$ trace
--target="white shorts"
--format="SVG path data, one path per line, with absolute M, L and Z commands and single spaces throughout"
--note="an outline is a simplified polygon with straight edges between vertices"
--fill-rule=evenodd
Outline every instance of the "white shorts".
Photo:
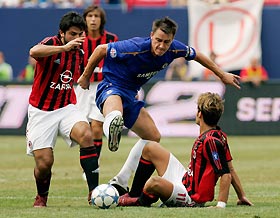
M 182 182 L 182 179 L 186 172 L 186 170 L 182 164 L 180 162 L 174 155 L 170 153 L 169 163 L 168 164 L 167 169 L 163 176 L 161 177 L 167 180 L 173 184 L 173 191 L 169 199 L 165 202 L 163 202 L 166 206 L 171 207 L 180 207 L 186 206 L 186 205 L 191 203 L 191 198 L 190 198 L 186 189 Z
M 102 122 L 104 122 L 104 117 L 96 105 L 95 98 L 96 100 L 96 92 L 99 82 L 95 82 L 90 84 L 89 90 L 86 90 L 82 88 L 78 85 L 75 89 L 75 91 L 77 99 L 77 104 L 78 109 L 84 113 L 88 119 L 89 122 L 93 121 L 91 120 L 96 120 Z
M 78 109 L 75 105 L 71 104 L 60 109 L 52 111 L 43 111 L 36 108 L 29 104 L 28 111 L 28 120 L 26 132 L 27 148 L 27 154 L 33 156 L 33 151 L 44 148 L 54 148 L 57 139 L 58 133 L 62 136 L 65 142 L 71 147 L 78 144 L 70 139 L 70 134 L 73 127 L 77 122 L 84 121 L 88 123 L 86 118 Z

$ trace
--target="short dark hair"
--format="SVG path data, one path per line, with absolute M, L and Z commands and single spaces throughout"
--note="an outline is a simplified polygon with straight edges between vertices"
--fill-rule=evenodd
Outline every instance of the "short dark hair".
M 221 116 L 224 111 L 224 102 L 221 97 L 217 94 L 215 93 L 208 92 L 201 94 L 198 99 L 197 106 L 198 104 L 198 111 L 200 111 L 202 113 L 203 119 L 206 124 L 210 126 L 216 126 Z
M 83 18 L 79 13 L 72 11 L 67 13 L 61 18 L 61 20 L 59 25 L 59 29 L 64 33 L 68 30 L 73 26 L 77 27 L 81 30 L 85 30 L 86 26 L 86 24 Z
M 104 9 L 97 5 L 93 5 L 88 7 L 84 10 L 83 15 L 84 20 L 86 20 L 86 17 L 88 13 L 93 11 L 96 10 L 100 12 L 101 22 L 100 27 L 99 31 L 100 29 L 100 34 L 103 34 L 106 22 L 106 14 L 104 10 Z M 87 29 L 86 27 L 86 31 L 87 33 Z
M 176 22 L 170 18 L 168 17 L 163 17 L 165 18 L 157 19 L 153 22 L 152 28 L 152 32 L 154 32 L 158 29 L 162 30 L 164 33 L 169 34 L 173 34 L 174 37 L 177 31 L 178 26 Z

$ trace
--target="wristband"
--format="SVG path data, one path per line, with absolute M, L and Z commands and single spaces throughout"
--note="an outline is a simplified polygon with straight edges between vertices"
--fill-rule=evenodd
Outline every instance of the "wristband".
M 221 201 L 218 201 L 217 205 L 216 206 L 221 208 L 225 208 L 226 207 L 226 203 Z

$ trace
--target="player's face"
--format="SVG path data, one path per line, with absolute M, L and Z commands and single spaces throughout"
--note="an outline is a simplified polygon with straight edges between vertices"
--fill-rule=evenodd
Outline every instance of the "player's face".
M 167 34 L 162 31 L 163 30 L 157 29 L 156 31 L 151 33 L 151 46 L 152 54 L 155 56 L 162 56 L 169 48 L 173 40 L 174 36 L 173 34 Z
M 94 11 L 89 12 L 86 17 L 86 22 L 88 30 L 89 31 L 97 31 L 97 30 L 99 31 L 101 23 L 101 15 L 99 11 L 98 10 L 94 10 Z
M 78 27 L 72 26 L 74 27 L 70 27 L 70 29 L 66 31 L 66 33 L 61 32 L 60 35 L 61 33 L 61 38 L 63 43 L 66 44 L 70 41 L 71 41 L 79 37 L 83 36 L 84 31 L 78 28 Z

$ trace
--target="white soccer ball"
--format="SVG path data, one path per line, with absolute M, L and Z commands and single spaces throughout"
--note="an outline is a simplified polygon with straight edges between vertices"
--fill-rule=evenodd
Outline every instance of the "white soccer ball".
M 111 208 L 115 208 L 118 204 L 119 198 L 119 194 L 116 188 L 113 186 L 109 184 L 101 184 L 94 189 L 91 196 L 92 204 L 95 208 L 107 209 Z

